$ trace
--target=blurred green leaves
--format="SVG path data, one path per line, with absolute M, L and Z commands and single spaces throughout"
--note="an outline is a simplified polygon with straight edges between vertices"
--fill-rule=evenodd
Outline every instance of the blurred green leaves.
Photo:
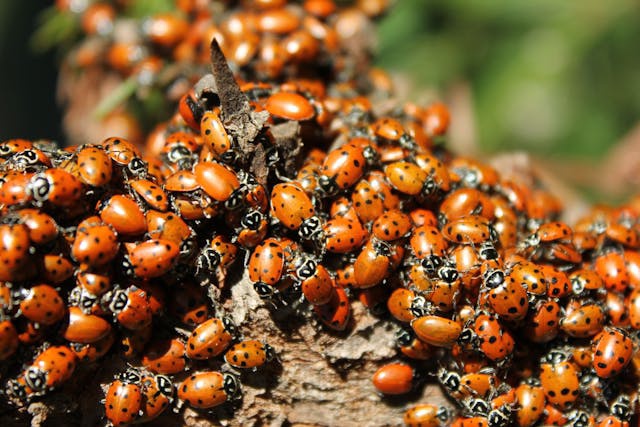
M 533 2 L 506 0 L 400 0 L 381 24 L 378 64 L 386 69 L 406 72 L 419 88 L 437 87 L 444 94 L 453 83 L 463 80 L 471 84 L 478 137 L 482 150 L 493 151 L 517 148 L 544 155 L 549 154 L 596 158 L 600 156 L 640 119 L 640 3 L 630 0 L 604 2 L 600 0 L 538 0 Z

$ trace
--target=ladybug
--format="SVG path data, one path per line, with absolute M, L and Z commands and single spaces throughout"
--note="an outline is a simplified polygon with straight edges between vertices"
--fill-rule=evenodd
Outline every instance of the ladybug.
M 79 307 L 71 306 L 69 309 L 69 319 L 67 325 L 62 329 L 61 334 L 65 340 L 72 342 L 83 344 L 89 344 L 94 343 L 102 339 L 111 333 L 112 329 L 111 325 L 108 321 L 101 317 L 96 315 L 83 313 Z
M 550 264 L 538 264 L 538 266 L 545 278 L 547 285 L 547 296 L 551 298 L 561 298 L 567 296 L 571 290 L 571 283 L 566 272 Z
M 608 415 L 601 419 L 599 423 L 595 426 L 598 427 L 629 427 L 629 422 L 620 420 L 619 418 L 613 415 Z
M 563 410 L 568 408 L 578 398 L 580 393 L 579 386 L 579 373 L 574 364 L 561 357 L 560 360 L 543 360 L 540 366 L 541 370 L 540 375 L 540 383 L 546 398 L 548 402 Z
M 414 291 L 403 288 L 398 288 L 393 291 L 387 300 L 387 307 L 391 315 L 400 322 L 407 323 L 411 322 L 415 317 L 412 310 L 416 294 Z
M 0 321 L 0 362 L 8 359 L 15 353 L 18 348 L 19 344 L 18 333 L 14 325 L 11 320 L 6 319 Z
M 479 312 L 473 323 L 473 332 L 477 338 L 477 349 L 492 361 L 500 361 L 505 359 L 511 355 L 515 346 L 515 341 L 512 335 L 507 329 L 503 328 L 499 321 L 493 316 L 483 312 Z
M 423 126 L 428 136 L 433 137 L 442 135 L 446 133 L 450 122 L 450 114 L 448 108 L 443 104 L 439 102 L 435 102 L 425 109 L 424 115 L 422 121 Z
M 590 269 L 583 268 L 572 271 L 569 277 L 572 288 L 572 292 L 577 295 L 584 293 L 582 292 L 598 291 L 604 288 L 604 282 L 598 273 Z
M 397 191 L 410 196 L 418 196 L 424 194 L 430 194 L 433 190 L 433 185 L 432 181 L 428 180 L 428 173 L 416 164 L 405 161 L 398 161 L 387 165 L 384 169 L 384 173 L 391 184 Z
M 527 294 L 523 286 L 515 282 L 504 282 L 500 285 L 489 290 L 488 297 L 488 302 L 494 313 L 503 319 L 509 321 L 518 321 L 523 319 L 527 314 L 529 306 L 529 302 Z
M 383 241 L 373 238 L 368 241 L 354 262 L 354 278 L 357 288 L 365 289 L 376 285 L 386 278 L 390 272 L 391 268 L 391 263 L 390 259 L 392 255 L 392 249 L 390 245 Z
M 55 284 L 59 284 L 65 281 L 73 275 L 74 269 L 75 267 L 69 259 L 60 254 L 45 254 L 37 265 L 41 276 L 46 281 Z
M 100 203 L 98 208 L 100 217 L 104 223 L 109 224 L 119 235 L 134 236 L 140 235 L 147 231 L 147 225 L 145 216 L 142 210 L 136 202 L 130 197 L 118 194 L 113 196 L 106 200 Z
M 432 280 L 429 288 L 423 290 L 426 295 L 426 300 L 441 313 L 447 313 L 453 310 L 459 300 L 461 295 L 460 288 L 460 280 L 456 278 L 455 280 Z
M 179 399 L 191 407 L 203 409 L 212 408 L 220 405 L 231 399 L 235 398 L 240 391 L 238 381 L 234 375 L 213 371 L 202 372 L 194 373 L 179 384 L 177 394 Z
M 34 173 L 11 171 L 0 172 L 0 203 L 8 207 L 12 206 L 21 205 L 31 202 L 34 199 L 30 183 L 35 174 Z
M 433 350 L 430 346 L 419 339 L 409 330 L 401 329 L 396 335 L 397 342 L 399 346 L 401 353 L 410 358 L 416 360 L 428 360 L 432 358 L 434 354 Z
M 196 177 L 195 173 L 187 170 L 180 170 L 173 173 L 167 177 L 163 185 L 165 190 L 174 193 L 184 193 L 193 192 L 201 188 L 201 187 Z
M 28 185 L 35 201 L 39 204 L 47 202 L 55 206 L 63 207 L 67 207 L 76 203 L 84 193 L 83 183 L 73 175 L 59 168 L 50 168 L 42 172 L 34 175 L 30 180 Z
M 211 241 L 201 252 L 196 261 L 196 272 L 206 274 L 211 272 L 215 272 L 216 277 L 220 286 L 222 286 L 226 277 L 227 270 L 235 261 L 238 249 L 236 245 L 230 242 L 222 235 L 216 235 Z
M 518 262 L 508 268 L 505 277 L 505 283 L 514 283 L 522 285 L 526 290 L 528 294 L 540 296 L 547 294 L 547 281 L 541 270 L 536 263 L 525 261 Z
M 136 158 L 140 158 L 141 154 L 138 148 L 132 143 L 123 138 L 115 137 L 110 137 L 102 141 L 101 145 L 103 149 L 109 156 L 113 162 L 120 166 L 127 166 L 130 162 Z
M 477 161 L 467 157 L 456 157 L 449 162 L 448 166 L 451 172 L 451 179 L 460 184 L 469 187 L 482 189 L 484 191 L 490 191 L 498 185 L 500 177 L 497 171 L 489 165 L 483 164 Z
M 515 390 L 517 400 L 519 405 L 516 411 L 516 419 L 518 427 L 530 427 L 536 423 L 543 415 L 546 399 L 542 387 L 533 385 L 521 384 Z
M 194 167 L 194 172 L 196 181 L 207 195 L 217 202 L 224 202 L 226 209 L 234 209 L 239 207 L 243 197 L 241 184 L 236 173 L 227 167 L 217 162 L 199 162 Z
M 29 320 L 38 324 L 46 325 L 50 325 L 62 320 L 66 312 L 66 306 L 64 302 L 57 291 L 49 285 L 42 284 L 34 286 L 27 290 L 23 288 L 19 306 L 21 314 Z
M 95 187 L 103 187 L 111 182 L 113 171 L 112 161 L 108 154 L 102 149 L 96 146 L 89 146 L 82 147 L 78 152 L 76 162 L 80 179 L 86 184 Z
M 227 349 L 237 332 L 234 324 L 227 316 L 221 319 L 217 318 L 212 318 L 198 325 L 192 332 L 187 340 L 186 351 L 186 356 L 190 358 L 199 360 L 212 358 L 220 354 Z
M 599 304 L 585 304 L 583 305 L 576 301 L 576 305 L 574 308 L 570 302 L 565 311 L 567 312 L 560 322 L 560 327 L 564 332 L 573 337 L 580 338 L 590 337 L 595 335 L 603 329 L 605 322 L 605 313 Z
M 380 217 L 375 220 L 372 227 L 372 234 L 377 238 L 383 241 L 391 241 L 399 239 L 406 236 L 411 231 L 412 225 L 412 221 L 408 215 L 399 210 L 389 210 Z
M 55 240 L 59 234 L 59 228 L 54 218 L 47 214 L 36 209 L 22 209 L 15 212 L 18 222 L 26 225 L 29 231 L 29 238 L 32 243 L 36 245 L 43 246 L 48 244 Z M 8 219 L 6 215 L 4 219 Z
M 100 267 L 106 265 L 117 255 L 120 244 L 116 234 L 112 228 L 104 223 L 100 222 L 94 224 L 85 226 L 81 224 L 77 229 L 71 250 L 71 254 L 74 260 L 87 267 Z
M 161 149 L 161 156 L 171 165 L 179 169 L 187 169 L 191 168 L 194 159 L 197 151 L 199 150 L 199 146 L 195 139 L 195 135 L 189 132 L 177 131 L 169 134 L 165 139 L 165 141 Z
M 240 227 L 237 228 L 236 233 L 236 242 L 243 247 L 249 249 L 254 248 L 264 240 L 269 230 L 269 224 L 264 214 L 257 210 L 251 209 L 246 212 L 240 221 Z
M 414 382 L 414 370 L 409 365 L 401 363 L 389 363 L 379 368 L 374 374 L 372 379 L 374 387 L 381 393 L 388 395 L 395 395 L 406 394 L 413 388 Z
M 225 352 L 224 359 L 227 363 L 233 367 L 247 369 L 252 368 L 254 369 L 262 366 L 275 358 L 275 351 L 269 344 L 263 343 L 257 340 L 245 340 L 234 345 Z
M 146 214 L 147 230 L 147 234 L 149 238 L 158 240 L 163 239 L 172 241 L 178 245 L 182 245 L 186 240 L 193 236 L 194 233 L 190 226 L 178 215 L 172 212 L 159 212 L 155 210 L 149 210 Z
M 439 229 L 432 225 L 423 225 L 416 228 L 412 231 L 409 243 L 414 255 L 417 259 L 422 259 L 428 256 L 432 256 L 441 257 L 445 256 L 448 246 L 448 242 L 444 238 Z
M 320 305 L 328 303 L 333 295 L 335 286 L 334 280 L 324 266 L 309 259 L 305 259 L 296 270 L 296 275 L 300 282 L 300 287 L 305 298 L 313 305 Z
M 629 285 L 630 279 L 625 263 L 625 259 L 623 253 L 615 251 L 596 255 L 593 265 L 595 272 L 603 279 L 606 289 L 609 290 L 619 292 L 624 292 Z
M 287 120 L 304 121 L 313 119 L 316 113 L 312 103 L 306 98 L 300 94 L 287 92 L 277 92 L 268 97 L 265 104 L 265 109 L 273 116 Z
M 159 374 L 167 375 L 176 374 L 183 371 L 186 365 L 185 354 L 185 346 L 179 339 L 172 339 L 158 340 L 149 344 L 149 345 L 142 355 L 141 362 L 143 366 L 152 372 Z
M 65 346 L 52 346 L 42 351 L 27 369 L 24 373 L 25 382 L 28 387 L 33 390 L 36 395 L 41 395 L 61 385 L 71 377 L 75 369 L 77 361 L 76 357 L 69 347 Z
M 450 241 L 456 243 L 474 244 L 479 245 L 489 240 L 497 241 L 497 237 L 491 224 L 483 217 L 476 215 L 464 217 L 448 222 L 442 229 L 443 236 Z
M 536 343 L 543 343 L 551 341 L 558 335 L 561 316 L 561 306 L 555 301 L 551 299 L 536 302 L 534 306 L 529 310 L 523 330 L 529 340 Z
M 366 179 L 374 191 L 379 194 L 381 199 L 382 199 L 385 210 L 395 209 L 400 207 L 400 198 L 393 190 L 394 187 L 388 179 L 384 172 L 378 170 L 374 170 L 367 173 Z
M 144 290 L 131 285 L 128 289 L 118 289 L 105 296 L 109 303 L 108 307 L 120 325 L 129 330 L 139 330 L 147 328 L 152 323 L 153 314 L 150 304 L 150 296 Z
M 325 158 L 318 177 L 318 184 L 321 191 L 326 195 L 332 195 L 341 190 L 345 190 L 355 185 L 363 175 L 366 167 L 366 160 L 364 152 L 364 147 L 354 144 L 348 143 L 330 152 Z
M 384 205 L 383 196 L 376 191 L 371 183 L 365 179 L 361 179 L 355 186 L 351 194 L 351 201 L 353 208 L 361 222 L 365 224 L 375 220 L 383 214 L 386 209 Z
M 450 191 L 450 174 L 447 166 L 444 165 L 443 162 L 432 154 L 422 153 L 415 156 L 415 162 L 421 169 L 428 172 L 428 177 L 423 188 L 423 195 L 431 196 L 437 193 L 444 193 Z
M 370 133 L 381 143 L 397 143 L 402 147 L 409 150 L 415 150 L 415 142 L 409 133 L 405 131 L 404 127 L 398 120 L 388 117 L 381 117 L 370 125 Z
M 133 191 L 133 195 L 139 199 L 137 200 L 143 200 L 147 205 L 156 210 L 162 212 L 166 212 L 169 208 L 169 200 L 167 195 L 160 185 L 145 179 L 134 179 L 127 182 Z
M 130 424 L 139 419 L 142 414 L 142 407 L 143 396 L 141 387 L 139 385 L 139 377 L 136 373 L 135 375 L 124 375 L 110 383 L 105 396 L 105 414 L 107 418 L 114 427 Z
M 634 352 L 633 342 L 622 329 L 606 328 L 592 339 L 593 354 L 593 368 L 596 374 L 601 378 L 610 378 L 620 374 L 630 362 Z
M 344 217 L 336 217 L 325 222 L 323 226 L 324 242 L 324 246 L 327 251 L 334 253 L 348 253 L 360 248 L 367 239 L 369 235 L 368 231 L 363 227 L 358 218 L 352 219 L 348 219 Z
M 484 193 L 476 189 L 470 188 L 460 188 L 448 193 L 440 205 L 438 214 L 438 218 L 441 224 L 456 220 L 466 216 L 478 215 L 483 217 L 488 220 L 493 220 L 496 212 L 496 207 L 493 201 Z
M 29 231 L 26 225 L 22 224 L 0 224 L 0 241 L 2 244 L 0 254 L 0 263 L 3 267 L 0 271 L 0 280 L 5 281 L 16 281 L 23 280 L 29 277 L 30 273 L 27 268 L 29 266 L 31 242 L 29 238 Z
M 450 417 L 449 411 L 443 406 L 437 406 L 430 404 L 418 404 L 406 410 L 403 417 L 406 427 L 440 427 L 446 425 Z
M 450 319 L 434 315 L 427 315 L 415 319 L 411 322 L 411 326 L 418 337 L 427 344 L 437 347 L 451 347 L 459 337 L 462 331 L 460 324 Z
M 487 398 L 491 393 L 495 393 L 499 381 L 494 368 L 484 368 L 479 371 L 467 373 L 460 377 L 460 382 L 462 394 L 464 396 L 473 396 Z
M 233 142 L 223 125 L 218 113 L 214 111 L 207 111 L 202 116 L 200 123 L 200 131 L 204 144 L 208 146 L 215 159 L 219 159 L 225 163 L 232 163 L 237 154 Z
M 621 393 L 610 403 L 609 408 L 609 412 L 618 419 L 628 423 L 631 419 L 634 414 L 635 410 L 635 402 L 632 397 L 625 393 Z
M 249 260 L 248 268 L 250 281 L 254 282 L 254 288 L 258 294 L 263 298 L 269 298 L 275 293 L 274 289 L 282 277 L 285 272 L 285 252 L 283 244 L 277 238 L 268 238 L 255 248 Z
M 93 295 L 99 296 L 105 293 L 111 289 L 111 282 L 110 275 L 106 272 L 96 272 L 76 271 L 76 285 Z
M 607 228 L 606 233 L 607 237 L 614 241 L 618 242 L 624 245 L 625 247 L 633 249 L 638 249 L 640 246 L 640 232 L 637 227 L 633 227 L 628 224 L 610 224 Z
M 0 142 L 0 158 L 6 158 L 14 154 L 19 153 L 26 150 L 32 149 L 34 146 L 32 142 L 28 140 L 24 139 L 11 139 Z
M 316 216 L 315 209 L 311 200 L 307 194 L 297 185 L 292 183 L 279 183 L 273 187 L 270 198 L 272 215 L 286 227 L 291 230 L 298 230 L 301 237 L 306 240 L 310 240 L 316 238 L 322 231 L 320 219 Z
M 186 124 L 194 131 L 199 132 L 201 128 L 201 120 L 204 113 L 204 109 L 196 100 L 193 95 L 194 95 L 193 91 L 189 91 L 180 98 L 178 105 L 178 112 Z
M 346 329 L 350 319 L 351 310 L 347 293 L 343 288 L 337 287 L 328 303 L 321 305 L 314 305 L 313 310 L 322 322 L 323 324 L 332 329 L 338 331 L 342 331 Z
M 174 387 L 170 379 L 164 375 L 148 375 L 141 378 L 140 383 L 141 393 L 143 400 L 140 416 L 136 422 L 144 423 L 156 418 L 166 410 L 170 406 L 173 401 L 174 391 Z
M 128 258 L 131 266 L 131 272 L 137 277 L 145 279 L 153 278 L 161 276 L 173 269 L 178 259 L 179 253 L 179 248 L 177 244 L 169 240 L 163 239 L 150 239 L 136 245 L 129 252 Z

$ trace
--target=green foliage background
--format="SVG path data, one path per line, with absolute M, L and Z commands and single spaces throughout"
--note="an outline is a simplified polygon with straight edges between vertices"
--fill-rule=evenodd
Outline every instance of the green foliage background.
M 544 155 L 598 158 L 640 119 L 640 3 L 632 0 L 535 0 L 400 0 L 380 28 L 381 35 L 379 65 L 385 68 L 407 72 L 419 87 L 435 86 L 444 91 L 454 82 L 465 81 L 470 82 L 479 143 L 483 150 L 492 151 L 517 148 Z
M 378 64 L 385 69 L 405 72 L 411 79 L 417 90 L 436 87 L 444 97 L 452 85 L 462 81 L 470 85 L 480 148 L 488 152 L 517 148 L 543 155 L 565 156 L 598 159 L 640 119 L 640 3 L 633 0 L 535 0 L 398 0 L 391 12 L 381 23 Z M 55 55 L 51 53 L 35 55 L 29 48 L 28 39 L 36 28 L 38 12 L 52 3 L 41 0 L 23 1 L 0 1 L 0 138 L 19 137 L 46 137 L 61 138 L 60 113 L 55 104 Z

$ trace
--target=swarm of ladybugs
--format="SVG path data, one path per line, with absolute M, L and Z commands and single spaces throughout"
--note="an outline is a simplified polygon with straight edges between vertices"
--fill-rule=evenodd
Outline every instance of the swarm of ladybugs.
M 431 378 L 439 382 L 455 410 L 427 402 L 408 408 L 403 419 L 407 426 L 627 426 L 637 417 L 640 322 L 640 197 L 618 208 L 597 206 L 572 227 L 561 221 L 562 203 L 540 185 L 505 175 L 487 164 L 451 153 L 442 144 L 450 119 L 447 107 L 437 103 L 424 107 L 411 104 L 376 109 L 375 98 L 389 90 L 387 75 L 366 72 L 347 80 L 321 80 L 313 76 L 261 74 L 261 61 L 246 63 L 260 80 L 235 80 L 217 41 L 211 44 L 212 72 L 182 96 L 177 113 L 149 135 L 144 151 L 121 137 L 65 148 L 48 141 L 9 140 L 0 143 L 0 352 L 3 400 L 19 408 L 61 389 L 79 365 L 93 363 L 110 354 L 129 363 L 104 390 L 104 416 L 114 426 L 151 421 L 170 408 L 208 411 L 236 405 L 242 396 L 242 371 L 256 372 L 273 361 L 278 349 L 262 341 L 243 338 L 227 311 L 232 269 L 245 271 L 255 293 L 274 311 L 286 306 L 291 316 L 307 319 L 310 314 L 327 330 L 344 331 L 354 327 L 350 304 L 356 299 L 397 330 L 398 361 L 382 366 L 373 377 L 373 385 L 382 395 L 405 395 Z M 245 6 L 281 18 L 288 12 L 278 2 L 256 1 Z M 310 5 L 336 10 L 331 1 L 305 1 L 306 12 Z M 262 34 L 255 43 L 270 43 L 271 38 Z
M 372 21 L 382 15 L 388 7 L 388 0 L 367 0 L 336 2 L 332 0 L 307 0 L 298 2 L 283 0 L 175 0 L 152 2 L 145 0 L 57 0 L 46 15 L 48 20 L 35 39 L 37 43 L 48 45 L 54 43 L 65 53 L 64 69 L 71 71 L 64 74 L 67 85 L 81 84 L 82 76 L 100 75 L 98 82 L 108 76 L 121 84 L 108 95 L 115 97 L 112 101 L 86 106 L 102 115 L 112 112 L 136 134 L 141 133 L 138 129 L 149 125 L 149 119 L 172 111 L 181 96 L 208 70 L 210 40 L 216 38 L 236 75 L 250 81 L 284 82 L 291 78 L 313 78 L 324 82 L 349 80 L 358 73 L 369 72 L 369 60 L 374 39 Z M 72 93 L 67 102 L 76 102 Z

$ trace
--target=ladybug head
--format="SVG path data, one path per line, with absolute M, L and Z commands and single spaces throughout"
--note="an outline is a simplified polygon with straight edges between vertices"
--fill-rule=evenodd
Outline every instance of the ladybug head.
M 396 334 L 396 339 L 397 343 L 401 346 L 407 346 L 411 344 L 414 338 L 412 332 L 406 329 L 399 329 Z
M 239 383 L 237 379 L 234 375 L 230 374 L 224 374 L 223 387 L 226 394 L 230 397 L 234 397 L 240 391 L 239 387 Z
M 173 384 L 167 376 L 163 375 L 155 375 L 155 379 L 158 389 L 163 396 L 172 397 L 174 390 L 173 388 Z
M 423 269 L 430 275 L 436 275 L 437 269 L 443 265 L 443 261 L 441 257 L 436 255 L 430 254 L 421 259 L 420 263 Z
M 323 194 L 327 196 L 332 196 L 338 192 L 339 188 L 334 178 L 325 175 L 321 175 L 318 179 L 318 185 Z
M 141 177 L 145 176 L 148 171 L 148 164 L 139 157 L 133 157 L 126 166 L 128 171 L 134 176 Z
M 34 176 L 31 180 L 29 184 L 29 188 L 32 195 L 35 200 L 39 202 L 43 202 L 47 200 L 49 195 L 51 191 L 51 184 L 49 180 L 45 174 L 39 174 Z
M 268 344 L 264 344 L 264 348 L 265 352 L 266 360 L 268 362 L 272 360 L 276 357 L 276 353 L 273 347 Z
M 236 189 L 224 203 L 225 208 L 229 210 L 234 210 L 242 207 L 244 203 L 243 203 L 246 191 L 246 186 L 241 185 L 238 189 Z
M 234 337 L 238 336 L 238 331 L 233 321 L 230 317 L 226 316 L 222 317 L 222 321 L 224 328 L 228 333 Z
M 313 216 L 303 221 L 299 229 L 299 234 L 302 239 L 307 240 L 312 240 L 319 237 L 322 233 L 322 225 L 320 220 L 318 216 Z
M 35 391 L 45 391 L 47 382 L 47 372 L 33 366 L 29 367 L 25 373 L 24 378 L 27 386 Z
M 417 296 L 411 301 L 410 312 L 416 317 L 422 317 L 427 315 L 433 310 L 430 310 L 431 304 L 422 296 Z
M 299 280 L 303 281 L 313 276 L 316 271 L 317 267 L 317 263 L 313 259 L 309 257 L 299 257 L 296 263 L 296 274 Z
M 240 223 L 243 229 L 247 229 L 254 230 L 258 230 L 262 221 L 264 217 L 263 214 L 256 210 L 250 210 L 243 216 Z
M 274 296 L 275 292 L 276 292 L 274 288 L 263 282 L 258 281 L 260 282 L 255 282 L 253 286 L 255 288 L 254 289 L 261 299 L 270 299 Z

